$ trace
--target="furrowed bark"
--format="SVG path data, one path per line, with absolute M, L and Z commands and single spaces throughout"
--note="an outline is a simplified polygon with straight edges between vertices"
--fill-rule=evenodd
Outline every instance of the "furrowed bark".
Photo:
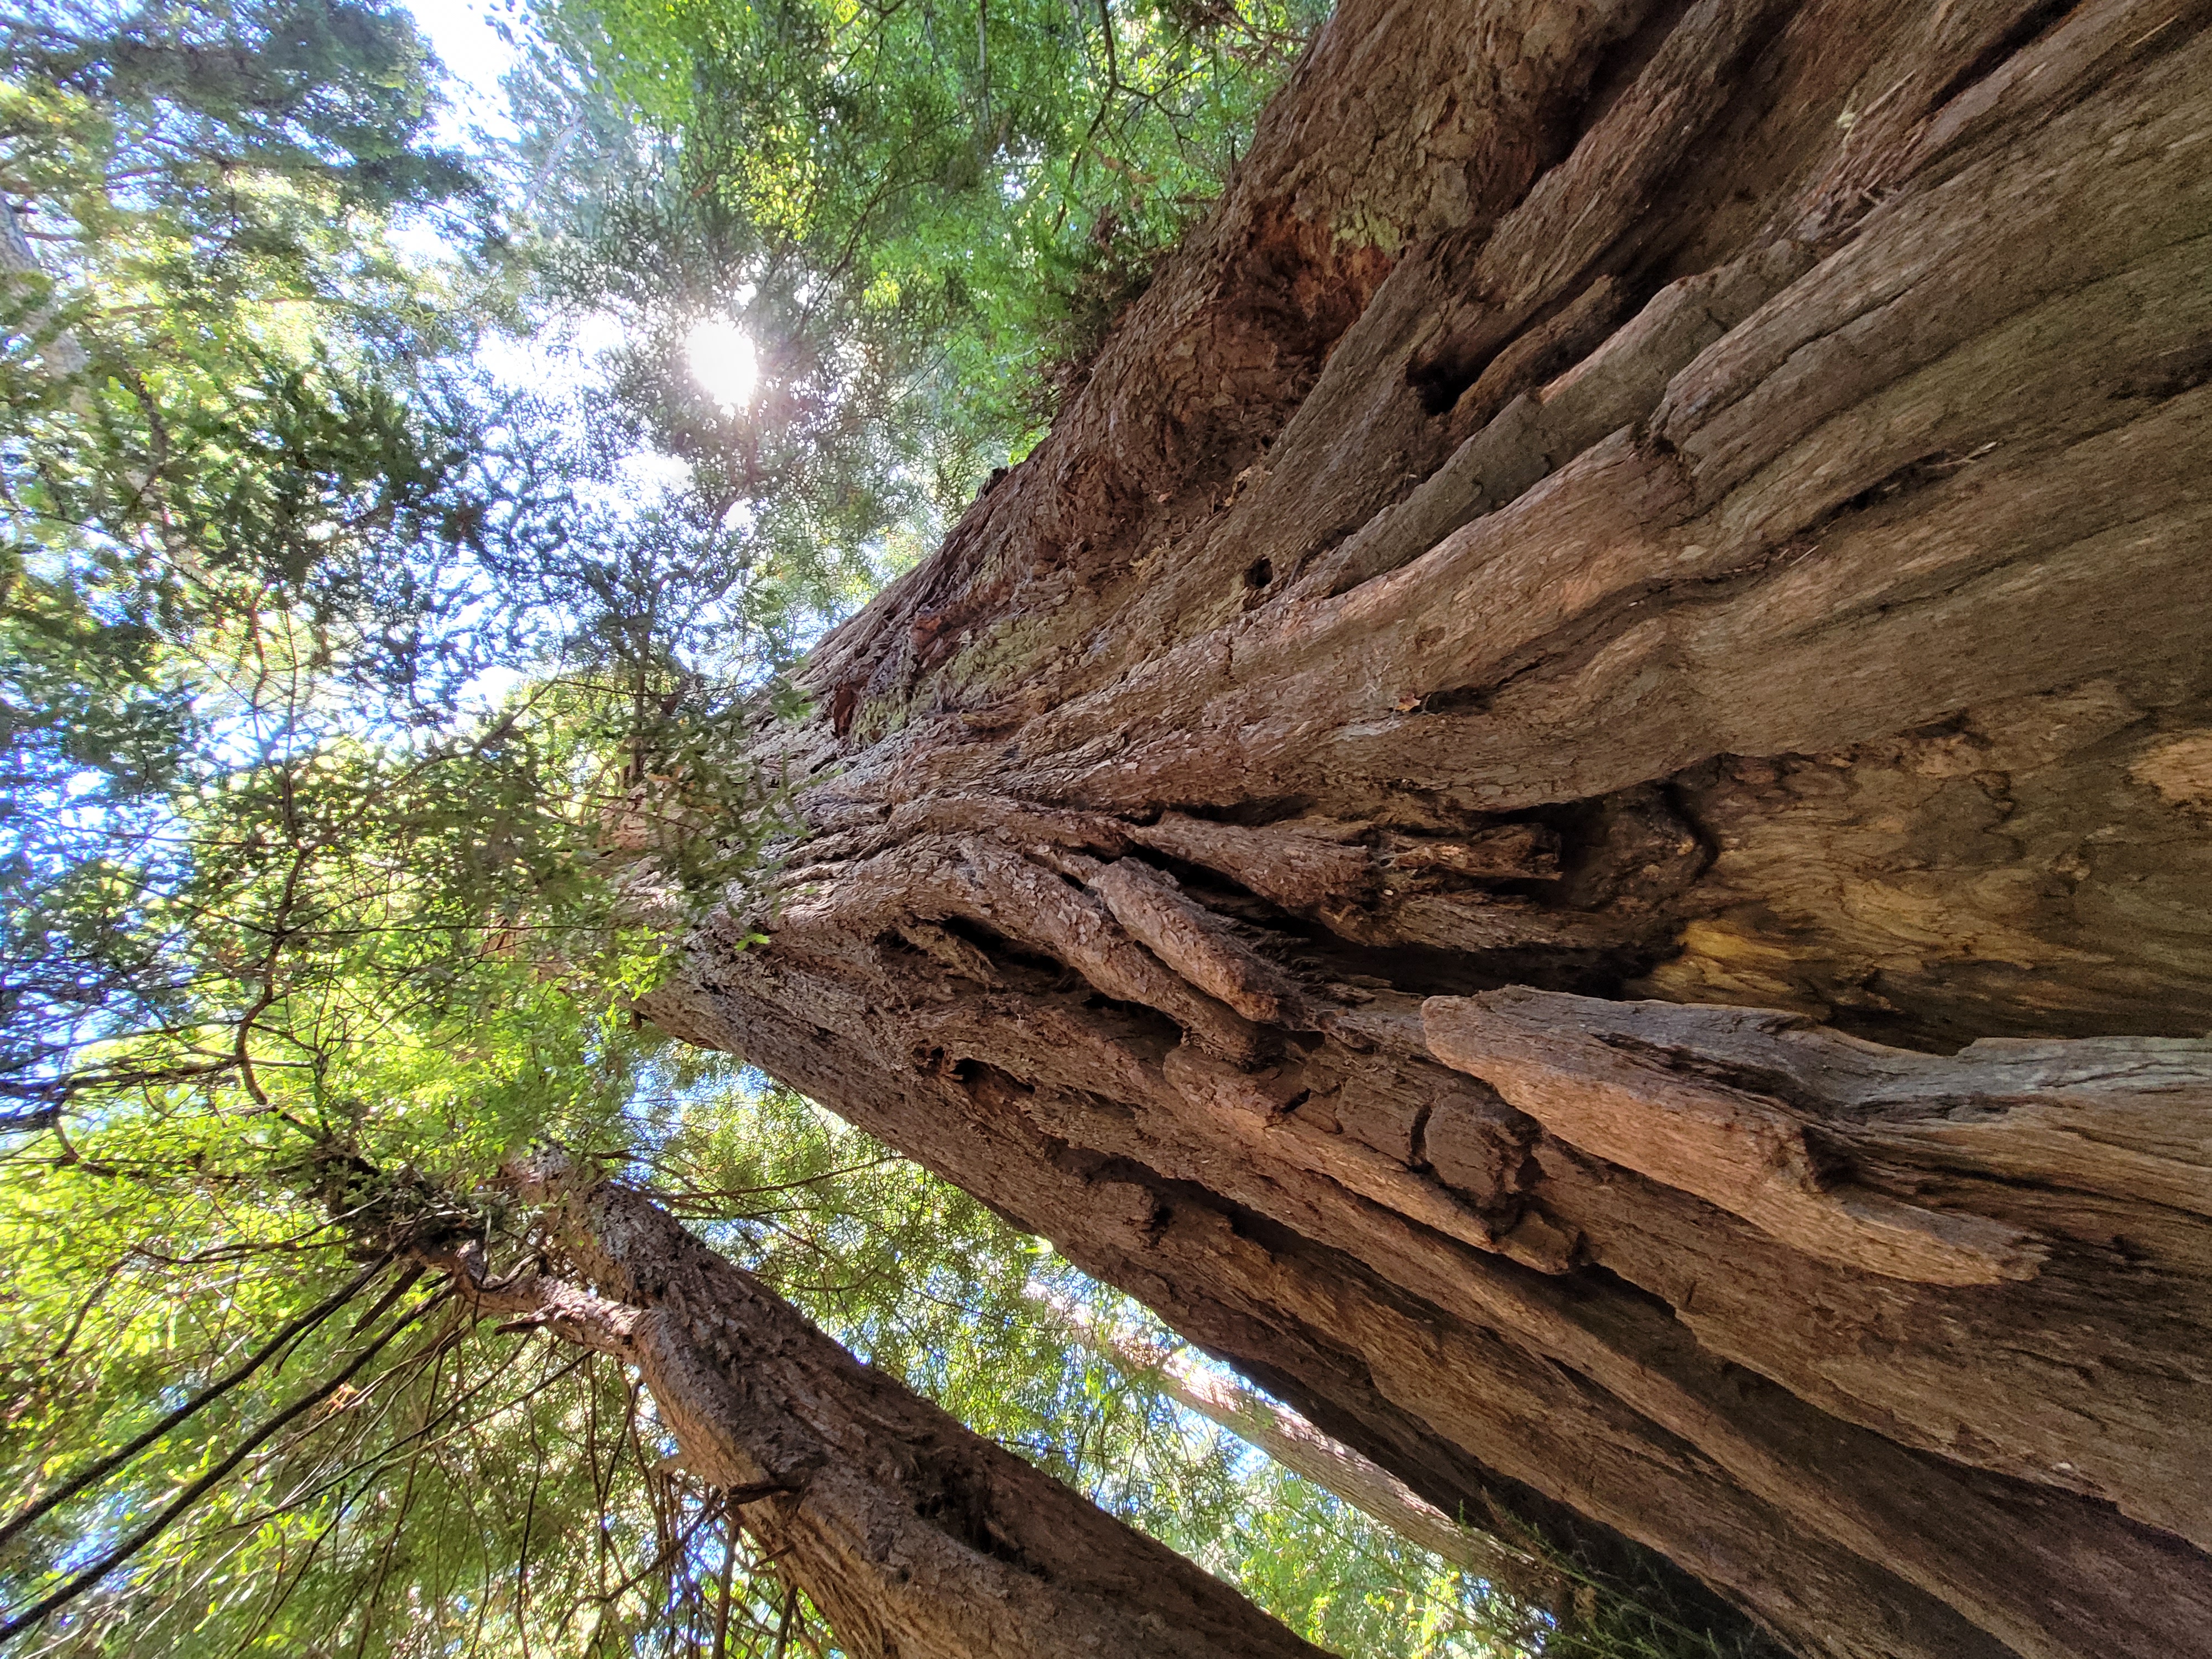
M 799 783 L 809 829 L 702 931 L 649 1012 L 676 1034 L 742 1053 L 1036 1231 L 1449 1513 L 1508 1516 L 1632 1577 L 1663 1555 L 1808 1655 L 2162 1656 L 2212 1651 L 2212 33 L 2203 0 L 1912 5 L 1865 0 L 1439 8 L 1347 0 L 1281 100 L 1217 216 L 1126 316 L 1050 439 L 810 664 L 823 714 L 760 736 L 761 763 Z
M 842 1652 L 901 1659 L 1036 1659 L 1047 1656 L 1241 1655 L 1261 1659 L 1321 1659 L 1316 1650 L 1221 1583 L 851 1356 L 757 1280 L 694 1237 L 642 1194 L 548 1161 L 518 1171 L 518 1187 L 539 1206 L 548 1235 L 580 1281 L 536 1272 L 488 1281 L 478 1261 L 456 1255 L 441 1262 L 478 1311 L 526 1320 L 562 1340 L 635 1365 L 688 1468 L 731 1496 L 735 1518 L 830 1621 Z

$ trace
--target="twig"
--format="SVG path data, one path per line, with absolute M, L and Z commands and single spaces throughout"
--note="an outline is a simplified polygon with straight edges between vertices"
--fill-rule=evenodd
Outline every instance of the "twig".
M 248 1455 L 290 1422 L 333 1395 L 392 1339 L 448 1295 L 450 1290 L 441 1290 L 393 1324 L 336 1375 L 277 1414 L 181 1493 L 151 1520 L 63 1586 L 0 1626 L 0 1646 L 72 1602 L 154 1541 L 177 1519 Z
M 260 1367 L 301 1334 L 324 1320 L 349 1300 L 389 1264 L 389 1256 L 380 1258 L 325 1301 L 294 1320 L 237 1370 L 180 1406 L 106 1458 L 94 1462 L 0 1526 L 0 1547 L 5 1545 L 38 1519 L 122 1467 L 185 1420 L 252 1377 Z

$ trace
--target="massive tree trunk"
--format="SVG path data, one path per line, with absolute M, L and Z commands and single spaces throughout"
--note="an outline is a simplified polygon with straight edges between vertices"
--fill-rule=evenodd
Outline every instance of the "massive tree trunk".
M 568 1273 L 529 1273 L 493 1280 L 470 1251 L 441 1258 L 464 1297 L 481 1312 L 514 1316 L 635 1367 L 690 1470 L 726 1493 L 744 1528 L 830 1622 L 841 1651 L 864 1659 L 1321 1659 L 1327 1656 L 1188 1561 L 1124 1525 L 1061 1484 L 976 1435 L 884 1374 L 862 1365 L 750 1275 L 697 1240 L 641 1194 L 562 1167 L 543 1164 L 520 1178 Z
M 807 823 L 780 870 L 696 936 L 650 1013 L 672 1031 L 743 1054 L 1031 1227 L 1452 1513 L 1506 1510 L 1589 1553 L 1666 1555 L 1812 1655 L 2159 1656 L 2212 1651 L 2206 1275 L 2212 1271 L 2212 35 L 2203 0 L 1589 0 L 1347 1 L 1280 100 L 1220 210 L 1124 319 L 1047 443 L 977 502 L 939 552 L 824 643 L 808 670 L 820 713 L 760 747 L 799 785 Z

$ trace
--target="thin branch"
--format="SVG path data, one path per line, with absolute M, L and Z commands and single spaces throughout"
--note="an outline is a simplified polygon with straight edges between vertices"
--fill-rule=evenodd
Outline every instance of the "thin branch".
M 394 1337 L 452 1292 L 442 1289 L 395 1322 L 336 1374 L 264 1424 L 200 1478 L 189 1485 L 159 1514 L 58 1589 L 0 1626 L 0 1646 L 70 1604 L 141 1552 L 257 1449 L 289 1423 L 331 1396 Z
M 37 1520 L 124 1466 L 182 1423 L 252 1377 L 269 1360 L 299 1335 L 320 1322 L 347 1303 L 389 1264 L 389 1256 L 379 1259 L 331 1297 L 294 1320 L 237 1370 L 183 1404 L 112 1454 L 98 1461 L 0 1525 L 0 1547 L 4 1546 Z
M 720 1593 L 711 1659 L 726 1659 L 728 1629 L 737 1550 L 738 1522 L 734 1510 L 726 1505 L 724 1515 L 725 1524 L 723 1532 L 724 1556 L 720 1580 Z
M 788 1646 L 799 1601 L 799 1591 L 796 1586 L 787 1581 L 783 1583 L 783 1605 L 771 1659 L 786 1659 Z

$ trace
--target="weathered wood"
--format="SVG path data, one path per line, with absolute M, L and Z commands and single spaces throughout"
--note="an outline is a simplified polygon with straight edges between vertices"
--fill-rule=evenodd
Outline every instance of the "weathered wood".
M 1450 1512 L 1515 1516 L 1617 1571 L 1668 1556 L 1810 1655 L 2212 1653 L 2212 1217 L 2207 1217 L 2212 884 L 2212 4 L 1793 0 L 1449 8 L 1347 0 L 1279 102 L 1220 210 L 1128 313 L 1050 439 L 957 526 L 943 550 L 826 641 L 805 672 L 836 717 L 763 731 L 763 759 L 811 784 L 784 866 L 696 935 L 650 1014 L 692 1040 L 738 1050 L 1042 1233 Z
M 1708 1200 L 1807 1253 L 1882 1275 L 1937 1285 L 1981 1285 L 2033 1277 L 2045 1255 L 2030 1235 L 1997 1221 L 1915 1206 L 1827 1176 L 1809 1132 L 1826 1127 L 1826 1102 L 1801 1071 L 1790 1097 L 1777 1097 L 1756 1086 L 1771 1073 L 1752 1060 L 1736 1075 L 1712 1076 L 1711 1050 L 1681 1046 L 1677 1021 L 1653 1020 L 1650 1035 L 1600 1025 L 1588 1035 L 1571 1011 L 1586 1000 L 1509 993 L 1474 999 L 1433 998 L 1423 1009 L 1429 1049 L 1446 1063 L 1487 1080 L 1505 1099 L 1571 1145 Z M 1958 1067 L 1948 1082 L 1964 1109 L 1986 1109 L 1973 1071 Z M 2176 1068 L 2212 1079 L 2212 1044 L 2194 1046 Z M 1741 1017 L 1722 1014 L 1730 1035 Z

